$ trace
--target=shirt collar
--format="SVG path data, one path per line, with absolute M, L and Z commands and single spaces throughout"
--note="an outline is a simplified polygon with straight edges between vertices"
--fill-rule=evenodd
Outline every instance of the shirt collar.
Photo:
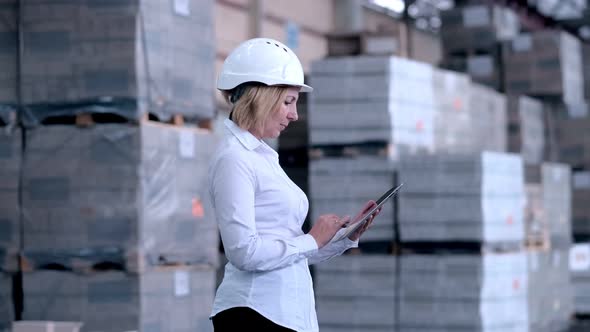
M 245 148 L 249 150 L 253 150 L 259 147 L 263 143 L 248 131 L 245 130 L 236 125 L 233 121 L 229 119 L 225 119 L 224 123 L 226 127 L 240 142 Z

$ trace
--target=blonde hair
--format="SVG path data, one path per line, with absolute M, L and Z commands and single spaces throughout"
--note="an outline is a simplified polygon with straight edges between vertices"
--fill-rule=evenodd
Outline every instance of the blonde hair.
M 232 120 L 240 127 L 245 130 L 252 130 L 255 132 L 262 133 L 266 121 L 271 114 L 278 111 L 287 93 L 287 87 L 283 86 L 252 85 L 246 87 L 244 92 L 232 106 Z M 231 104 L 231 96 L 234 90 L 222 92 L 224 96 Z

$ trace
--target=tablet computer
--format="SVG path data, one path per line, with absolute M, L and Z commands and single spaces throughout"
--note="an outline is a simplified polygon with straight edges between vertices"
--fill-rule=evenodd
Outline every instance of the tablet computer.
M 343 239 L 351 234 L 361 227 L 367 222 L 371 215 L 375 213 L 376 210 L 383 206 L 386 201 L 397 193 L 403 185 L 403 183 L 388 190 L 376 201 L 376 205 L 361 217 L 358 221 L 348 225 L 337 232 L 330 242 L 335 242 Z

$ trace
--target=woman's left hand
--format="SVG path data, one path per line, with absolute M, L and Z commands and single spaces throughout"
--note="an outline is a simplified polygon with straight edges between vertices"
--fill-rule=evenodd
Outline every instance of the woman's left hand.
M 371 225 L 374 218 L 381 212 L 381 208 L 379 208 L 371 215 L 366 223 L 361 227 L 347 237 L 352 241 L 357 241 L 361 236 Z M 355 216 L 352 220 L 352 223 L 358 222 L 361 217 L 366 213 L 376 206 L 376 202 L 370 199 L 364 206 L 360 213 Z

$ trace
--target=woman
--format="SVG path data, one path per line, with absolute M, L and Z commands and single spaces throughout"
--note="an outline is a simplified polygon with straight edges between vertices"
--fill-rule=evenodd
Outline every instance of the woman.
M 215 331 L 318 331 L 312 282 L 308 266 L 341 254 L 348 249 L 357 246 L 359 237 L 368 227 L 375 216 L 363 227 L 345 239 L 328 244 L 337 231 L 349 222 L 350 218 L 331 214 L 321 215 L 308 233 L 304 234 L 301 228 L 308 211 L 308 198 L 287 176 L 279 165 L 277 153 L 264 142 L 262 138 L 275 138 L 293 121 L 297 120 L 296 103 L 300 92 L 311 92 L 312 88 L 304 84 L 303 69 L 295 54 L 286 46 L 272 39 L 256 38 L 242 43 L 226 58 L 218 80 L 218 87 L 232 105 L 230 119 L 225 119 L 226 137 L 211 161 L 209 172 L 209 188 L 228 262 L 223 280 L 217 291 L 212 314 L 212 318 Z M 363 211 L 373 207 L 375 203 L 371 201 L 364 206 Z

